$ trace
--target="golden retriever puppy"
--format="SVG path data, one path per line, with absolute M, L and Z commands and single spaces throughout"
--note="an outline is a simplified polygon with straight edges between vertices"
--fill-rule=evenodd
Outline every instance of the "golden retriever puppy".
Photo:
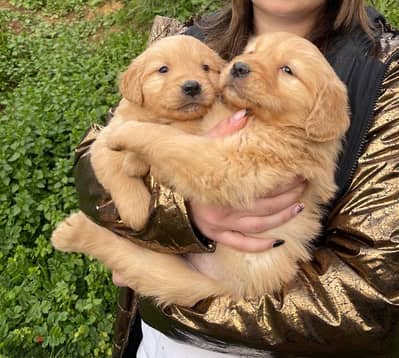
M 121 218 L 126 225 L 138 230 L 142 229 L 147 219 L 150 196 L 141 178 L 149 171 L 148 166 L 132 153 L 115 152 L 109 149 L 106 144 L 106 138 L 118 124 L 128 121 L 137 121 L 161 123 L 175 126 L 192 133 L 198 132 L 201 118 L 205 115 L 214 103 L 219 92 L 218 87 L 219 76 L 224 64 L 223 60 L 213 51 L 197 39 L 187 36 L 180 35 L 170 37 L 157 41 L 133 61 L 122 76 L 120 84 L 120 91 L 123 97 L 109 125 L 103 129 L 91 148 L 91 162 L 95 175 L 99 181 L 110 194 Z
M 209 125 L 235 111 L 244 108 L 250 111 L 249 121 L 244 129 L 228 137 L 210 138 L 187 134 L 176 128 L 150 123 L 127 122 L 117 127 L 107 140 L 111 149 L 126 150 L 139 155 L 150 165 L 153 175 L 163 183 L 174 188 L 186 198 L 210 204 L 246 207 L 280 184 L 290 182 L 299 174 L 309 182 L 302 199 L 306 210 L 287 223 L 259 235 L 285 240 L 285 245 L 262 253 L 247 253 L 239 252 L 219 244 L 213 254 L 193 254 L 186 258 L 153 252 L 121 239 L 101 228 L 93 235 L 95 225 L 82 215 L 71 217 L 68 223 L 69 232 L 79 232 L 79 239 L 66 244 L 67 249 L 92 255 L 123 276 L 129 285 L 143 295 L 152 296 L 161 304 L 175 303 L 189 306 L 206 297 L 227 294 L 236 299 L 264 294 L 278 290 L 295 276 L 299 262 L 310 259 L 310 243 L 319 233 L 323 205 L 329 202 L 335 192 L 334 172 L 342 138 L 349 125 L 347 95 L 345 87 L 318 49 L 305 39 L 286 33 L 274 33 L 257 38 L 244 54 L 234 59 L 222 72 L 221 81 L 225 104 L 216 104 L 204 122 Z

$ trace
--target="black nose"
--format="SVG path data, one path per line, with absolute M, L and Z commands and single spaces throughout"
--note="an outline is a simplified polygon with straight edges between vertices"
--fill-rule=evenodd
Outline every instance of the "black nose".
M 236 78 L 244 78 L 250 73 L 250 69 L 248 65 L 242 62 L 237 62 L 232 66 L 231 71 L 231 75 Z
M 182 86 L 182 90 L 185 95 L 188 95 L 193 97 L 201 93 L 202 88 L 199 82 L 191 80 L 187 80 Z

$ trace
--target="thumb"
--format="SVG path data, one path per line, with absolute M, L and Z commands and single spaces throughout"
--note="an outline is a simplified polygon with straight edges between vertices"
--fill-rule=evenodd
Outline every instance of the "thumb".
M 112 280 L 114 285 L 121 287 L 127 287 L 127 285 L 122 276 L 114 271 L 112 273 Z
M 246 125 L 247 121 L 247 110 L 243 109 L 233 114 L 230 118 L 223 120 L 210 130 L 205 135 L 212 138 L 217 137 L 222 137 L 230 135 L 240 130 Z

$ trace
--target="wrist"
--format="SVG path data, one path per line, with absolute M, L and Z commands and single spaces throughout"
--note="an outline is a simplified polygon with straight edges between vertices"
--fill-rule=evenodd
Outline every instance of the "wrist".
M 194 234 L 201 243 L 207 247 L 210 251 L 214 251 L 216 247 L 216 242 L 213 240 L 204 235 L 196 224 L 194 218 L 191 208 L 190 202 L 186 201 L 185 200 L 185 204 L 188 218 L 191 228 Z

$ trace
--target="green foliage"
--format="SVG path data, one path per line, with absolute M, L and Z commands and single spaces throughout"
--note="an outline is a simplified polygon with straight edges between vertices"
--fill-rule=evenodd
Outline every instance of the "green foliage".
M 109 107 L 118 102 L 116 76 L 145 45 L 145 36 L 128 28 L 124 31 L 109 33 L 103 42 L 92 42 L 92 36 L 101 29 L 110 28 L 115 21 L 110 18 L 100 18 L 92 22 L 76 21 L 72 25 L 61 23 L 48 23 L 22 15 L 9 13 L 2 15 L 3 23 L 8 20 L 19 21 L 29 30 L 29 34 L 5 32 L 0 51 L 1 104 L 0 121 L 1 131 L 0 168 L 0 225 L 1 229 L 0 284 L 0 352 L 9 357 L 47 357 L 51 356 L 66 357 L 94 356 L 103 357 L 110 355 L 116 296 L 116 290 L 110 282 L 109 274 L 98 263 L 79 256 L 55 253 L 49 243 L 49 237 L 57 222 L 77 207 L 71 172 L 73 161 L 73 149 L 90 123 L 103 121 Z
M 397 28 L 399 28 L 399 5 L 398 0 L 369 0 L 368 3 L 378 9 L 381 13 L 385 15 L 391 24 Z
M 30 10 L 40 10 L 46 13 L 56 15 L 62 15 L 67 13 L 71 11 L 77 11 L 82 9 L 84 5 L 89 5 L 93 6 L 97 5 L 103 1 L 101 0 L 70 0 L 66 1 L 60 0 L 9 0 L 10 4 L 15 6 Z
M 54 251 L 48 241 L 55 224 L 78 207 L 71 174 L 73 162 L 73 150 L 90 123 L 104 121 L 108 108 L 118 102 L 116 76 L 145 46 L 147 30 L 154 15 L 159 14 L 176 17 L 182 20 L 219 7 L 225 1 L 195 0 L 146 0 L 124 1 L 122 9 L 115 13 L 90 17 L 86 15 L 106 3 L 98 0 L 9 0 L 6 6 L 0 1 L 0 244 L 0 357 L 110 357 L 113 321 L 115 312 L 116 290 L 111 283 L 109 273 L 98 263 L 82 256 L 62 254 Z M 389 1 L 375 1 L 395 25 L 399 23 L 398 8 Z
M 160 15 L 167 16 L 179 19 L 181 22 L 191 18 L 194 18 L 204 13 L 215 11 L 221 7 L 224 2 L 223 0 L 181 0 L 177 1 L 147 0 L 143 0 L 141 1 L 134 1 L 135 6 L 129 6 L 130 10 L 135 14 L 135 19 L 147 23 L 156 15 Z M 126 5 L 130 0 L 125 0 Z
M 7 6 L 0 4 L 0 233 L 0 357 L 106 357 L 111 355 L 112 330 L 117 297 L 108 272 L 98 263 L 80 255 L 70 255 L 54 252 L 48 240 L 57 223 L 78 207 L 71 172 L 73 161 L 73 150 L 90 123 L 103 122 L 109 107 L 115 105 L 119 99 L 117 91 L 117 75 L 145 46 L 147 31 L 154 13 L 161 13 L 162 7 L 168 10 L 163 15 L 178 15 L 182 18 L 194 12 L 214 9 L 210 1 L 169 1 L 169 7 L 163 2 L 126 1 L 122 10 L 105 16 L 102 11 L 95 12 L 105 2 L 81 0 L 56 1 L 36 0 L 9 0 Z

